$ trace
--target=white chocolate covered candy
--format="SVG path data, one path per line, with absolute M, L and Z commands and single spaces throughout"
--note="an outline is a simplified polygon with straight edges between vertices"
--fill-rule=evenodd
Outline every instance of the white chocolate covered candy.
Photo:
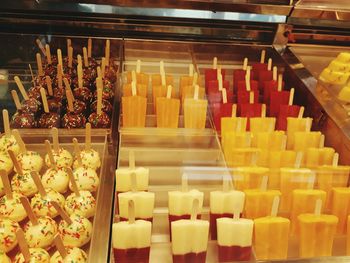
M 77 184 L 79 190 L 85 190 L 90 191 L 92 192 L 97 191 L 99 184 L 99 179 L 95 170 L 94 170 L 90 168 L 80 167 L 76 169 L 75 169 L 73 173 L 74 178 Z M 69 183 L 69 187 L 73 192 L 73 189 L 71 183 Z
M 0 153 L 0 165 L 1 169 L 5 170 L 7 173 L 7 174 L 11 173 L 13 169 L 13 165 L 12 161 L 8 155 L 4 153 Z
M 49 168 L 44 174 L 41 179 L 44 187 L 53 189 L 60 193 L 64 193 L 67 191 L 69 182 L 69 177 L 65 169 L 66 168 L 59 168 L 56 170 L 52 168 Z
M 8 219 L 2 219 L 4 218 L 0 219 L 0 251 L 2 251 L 6 253 L 12 250 L 17 244 L 16 232 L 19 227 L 18 223 L 12 220 Z
M 14 192 L 12 193 L 13 197 L 14 198 L 10 199 L 6 196 L 1 197 L 0 202 L 0 217 L 2 218 L 6 218 L 19 222 L 26 218 L 27 216 L 26 212 L 19 198 L 23 196 L 21 193 Z
M 39 153 L 32 151 L 28 151 L 25 153 L 19 153 L 17 156 L 18 163 L 19 163 L 23 171 L 27 170 L 30 171 L 35 171 L 40 172 L 40 171 L 42 168 L 43 164 L 43 160 Z
M 25 237 L 29 247 L 36 248 L 38 247 L 46 249 L 50 248 L 53 242 L 54 238 L 54 237 L 57 233 L 58 228 L 56 222 L 52 219 L 51 218 L 46 216 L 47 217 L 41 217 L 37 219 L 39 224 L 35 225 L 29 221 L 24 227 Z
M 57 210 L 54 207 L 51 202 L 51 201 L 55 201 L 62 207 L 64 206 L 65 200 L 64 196 L 56 191 L 52 189 L 48 188 L 47 190 L 46 188 L 46 196 L 42 197 L 39 193 L 34 196 L 31 200 L 31 206 L 33 211 L 35 215 L 39 217 L 48 216 L 52 218 L 56 217 L 58 214 Z
M 17 142 L 14 136 L 13 135 L 9 136 L 3 135 L 0 139 L 0 152 L 7 155 L 8 150 L 12 150 L 16 156 L 19 154 L 20 150 L 19 144 Z
M 13 191 L 16 191 L 28 197 L 32 196 L 33 195 L 38 192 L 38 190 L 33 180 L 29 170 L 23 170 L 23 174 L 15 174 L 12 179 L 11 182 L 11 184 Z
M 73 222 L 70 224 L 63 220 L 59 223 L 58 230 L 59 233 L 62 239 L 64 245 L 68 247 L 80 247 L 86 244 L 90 241 L 91 237 L 92 229 L 92 224 L 87 218 L 82 216 L 78 214 L 72 214 L 70 217 Z
M 15 263 L 49 263 L 50 261 L 50 256 L 48 253 L 48 252 L 41 248 L 31 248 L 29 249 L 30 253 L 30 261 L 28 262 L 26 262 L 22 253 L 16 255 L 14 262 Z
M 11 260 L 10 259 L 4 252 L 0 251 L 0 262 L 3 263 L 11 263 Z
M 83 263 L 87 262 L 87 254 L 82 250 L 76 247 L 72 247 L 74 248 L 68 248 L 67 251 L 67 255 L 64 260 L 58 251 L 57 251 L 54 253 L 50 260 L 50 263 Z
M 73 158 L 71 154 L 66 150 L 60 147 L 58 152 L 54 151 L 52 151 L 53 156 L 56 163 L 57 167 L 71 167 L 73 163 Z M 45 158 L 45 162 L 48 167 L 51 167 L 51 163 L 48 154 L 46 154 Z
M 66 200 L 64 208 L 66 212 L 70 215 L 71 215 L 75 213 L 83 216 L 88 218 L 94 216 L 95 212 L 96 205 L 96 201 L 95 199 L 89 191 L 79 191 L 80 195 L 81 196 L 78 196 L 74 193 L 70 194 L 66 199 Z
M 92 149 L 88 150 L 85 150 L 80 152 L 80 156 L 82 161 L 82 166 L 85 167 L 92 168 L 90 169 L 97 170 L 101 165 L 101 161 L 100 156 L 98 152 Z M 77 159 L 76 157 L 73 164 L 73 168 L 75 169 L 79 167 L 79 164 Z

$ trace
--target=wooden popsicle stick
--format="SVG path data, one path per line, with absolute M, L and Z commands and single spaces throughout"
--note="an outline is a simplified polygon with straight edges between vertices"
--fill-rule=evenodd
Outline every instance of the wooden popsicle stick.
M 218 85 L 219 91 L 223 90 L 223 81 L 221 73 L 220 73 L 218 77 Z
M 274 66 L 273 69 L 273 80 L 276 81 L 277 81 L 277 66 Z
M 248 58 L 246 58 L 248 57 L 244 58 L 243 65 L 243 70 L 246 70 L 248 65 Z
M 88 50 L 87 48 L 88 53 L 88 57 L 91 58 L 92 56 L 92 40 L 90 37 L 88 40 Z
M 161 84 L 162 86 L 166 86 L 166 74 L 165 76 L 164 72 L 160 75 L 161 77 Z
M 171 99 L 172 91 L 172 86 L 170 85 L 168 85 L 167 89 L 167 93 L 166 97 L 167 99 Z
M 236 126 L 236 132 L 240 132 L 242 128 L 242 118 L 238 118 Z
M 217 80 L 219 80 L 220 76 L 221 74 L 222 76 L 221 71 L 221 66 L 218 66 L 217 71 Z
M 224 88 L 220 91 L 222 91 L 222 96 L 223 104 L 226 104 L 227 102 L 227 93 L 225 88 Z
M 106 58 L 104 57 L 102 57 L 101 64 L 101 73 L 103 79 L 105 75 L 106 60 Z
M 197 85 L 198 81 L 198 74 L 196 71 L 193 76 L 192 86 L 193 86 Z
M 31 207 L 29 200 L 28 201 L 27 197 L 21 196 L 20 199 L 21 203 L 25 210 L 30 221 L 33 225 L 37 225 L 38 223 L 38 219 L 36 215 L 34 213 Z
M 79 189 L 75 179 L 71 168 L 69 167 L 67 167 L 66 170 L 70 180 L 73 190 L 73 191 L 78 198 L 80 195 Z
M 61 49 L 57 49 L 57 58 L 58 64 L 63 65 L 62 53 Z
M 305 131 L 307 132 L 311 130 L 312 124 L 312 118 L 307 118 L 305 127 Z
M 138 59 L 136 62 L 136 73 L 139 73 L 137 74 L 141 73 L 141 60 Z
M 266 117 L 266 104 L 262 104 L 261 117 L 264 118 Z
M 254 91 L 250 91 L 249 94 L 249 103 L 252 104 L 254 103 Z
M 315 215 L 319 216 L 321 215 L 322 207 L 323 204 L 322 199 L 320 199 L 320 198 L 316 200 L 316 202 L 314 212 Z
M 294 88 L 291 88 L 290 93 L 288 105 L 290 106 L 293 105 L 294 95 L 294 90 L 295 92 Z
M 188 182 L 188 175 L 185 173 L 183 173 L 181 181 L 181 186 L 182 192 L 187 192 L 189 191 Z
M 59 234 L 56 234 L 54 238 L 54 243 L 56 247 L 57 250 L 61 256 L 63 260 L 67 257 L 68 254 L 67 251 Z
M 307 183 L 307 187 L 305 187 L 309 190 L 310 190 L 314 189 L 314 185 L 315 181 L 316 178 L 315 173 L 312 173 L 310 177 L 309 176 Z
M 44 88 L 40 88 L 40 92 L 43 104 L 44 111 L 45 113 L 49 113 L 49 109 L 47 100 L 46 93 Z
M 251 70 L 251 69 L 248 65 L 246 72 L 245 78 L 246 90 L 249 91 L 251 90 L 250 80 Z
M 193 64 L 189 64 L 189 76 L 192 77 L 193 77 L 194 71 L 194 65 Z
M 260 190 L 263 191 L 267 191 L 268 183 L 268 175 L 267 177 L 266 175 L 262 177 L 261 185 L 260 186 Z
M 237 115 L 237 104 L 233 104 L 232 106 L 232 110 L 231 117 L 236 117 Z
M 277 89 L 278 91 L 282 91 L 283 77 L 283 75 L 281 74 L 278 75 L 278 80 L 277 85 L 278 83 Z
M 134 71 L 131 72 L 132 82 L 135 82 L 137 85 L 137 81 L 136 72 Z
M 136 192 L 137 190 L 137 181 L 136 174 L 133 170 L 133 172 L 131 172 L 130 177 L 131 186 L 131 190 L 132 192 Z
M 128 223 L 130 224 L 134 224 L 135 222 L 135 207 L 134 200 L 128 200 Z
M 48 94 L 51 96 L 53 96 L 53 92 L 52 83 L 50 76 L 46 76 L 45 78 L 46 86 L 47 84 Z
M 227 192 L 231 189 L 232 183 L 231 175 L 226 175 L 224 174 L 222 178 L 223 182 L 222 189 L 223 192 Z
M 22 107 L 17 93 L 16 90 L 11 90 L 11 94 L 15 104 L 17 110 L 21 110 Z
M 22 95 L 25 100 L 28 100 L 29 98 L 25 89 L 19 77 L 17 76 L 15 76 L 14 79 Z
M 75 138 L 74 137 L 72 141 L 73 141 L 74 152 L 78 162 L 79 167 L 83 166 L 82 165 L 82 161 L 80 148 L 78 142 L 79 141 Z
M 320 135 L 319 148 L 323 148 L 325 144 L 325 135 L 323 134 Z
M 265 61 L 266 51 L 264 50 L 261 51 L 260 63 L 264 63 Z
M 45 145 L 46 149 L 51 165 L 51 167 L 55 170 L 57 170 L 57 167 L 56 162 L 53 155 L 50 142 L 47 140 L 45 140 Z
M 106 62 L 106 66 L 109 66 L 110 56 L 110 41 L 108 38 L 106 41 L 105 56 Z
M 53 148 L 54 152 L 58 153 L 60 148 L 59 145 L 59 139 L 58 130 L 55 126 L 53 129 L 52 127 L 52 132 L 53 144 Z
M 79 63 L 77 66 L 78 82 L 78 86 L 81 90 L 83 87 L 83 73 L 82 64 Z
M 23 171 L 21 166 L 16 157 L 16 156 L 12 150 L 8 150 L 9 157 L 10 157 L 13 164 L 15 168 L 17 173 L 21 175 L 23 175 Z
M 218 63 L 217 57 L 214 57 L 213 60 L 213 64 L 212 68 L 215 69 L 217 69 L 217 61 Z
M 31 258 L 31 256 L 30 252 L 29 247 L 25 238 L 25 236 L 23 230 L 20 228 L 19 227 L 16 231 L 16 238 L 18 242 L 20 250 L 24 258 L 25 262 L 30 262 Z
M 38 191 L 43 198 L 45 198 L 47 194 L 45 189 L 40 179 L 38 172 L 34 171 L 31 171 L 31 175 L 34 182 L 38 190 Z
M 0 172 L 0 174 L 2 182 L 4 189 L 5 194 L 7 198 L 7 199 L 12 200 L 13 198 L 13 196 L 9 179 L 6 170 L 1 169 Z
M 51 203 L 54 207 L 58 213 L 65 222 L 67 222 L 67 224 L 71 225 L 73 222 L 69 216 L 60 205 L 57 201 L 52 201 L 54 200 L 50 201 Z
M 85 150 L 88 151 L 91 149 L 91 124 L 89 123 L 86 124 L 85 135 Z
M 256 166 L 257 164 L 257 162 L 259 154 L 258 152 L 254 152 L 252 155 L 250 165 L 252 166 Z M 251 140 L 250 136 L 249 139 L 250 140 Z
M 68 67 L 71 68 L 72 68 L 73 62 L 73 47 L 70 46 L 68 50 Z
M 199 86 L 197 85 L 195 85 L 194 92 L 194 99 L 197 100 L 199 99 Z
M 36 39 L 36 43 L 40 50 L 43 54 L 44 56 L 46 53 L 45 49 L 41 41 L 39 40 L 41 39 Z
M 333 167 L 337 167 L 338 166 L 339 158 L 339 153 L 335 152 L 333 157 L 332 164 Z
M 271 216 L 276 217 L 278 214 L 280 199 L 280 197 L 279 196 L 275 196 L 273 200 L 273 202 L 271 212 Z
M 275 129 L 275 121 L 271 121 L 270 121 L 268 129 L 269 132 L 273 132 Z M 265 109 L 266 109 L 266 105 L 265 104 L 262 105 L 263 107 L 265 105 Z M 275 118 L 273 119 L 275 120 Z
M 198 198 L 194 198 L 193 201 L 192 207 L 191 216 L 190 220 L 196 220 L 197 218 L 197 216 L 199 212 L 199 202 Z
M 31 76 L 33 84 L 34 86 L 35 84 L 35 83 L 33 71 L 31 65 L 32 64 L 28 64 Z
M 128 155 L 129 159 L 129 169 L 131 170 L 135 170 L 135 154 L 133 150 L 130 150 L 129 153 L 129 157 Z
M 43 76 L 44 75 L 41 56 L 39 53 L 36 53 L 36 58 L 38 70 L 38 74 L 39 76 Z
M 301 105 L 298 115 L 298 119 L 304 118 L 303 117 L 303 116 L 305 108 L 302 106 Z
M 286 150 L 287 144 L 287 137 L 286 134 L 283 138 L 283 140 L 281 146 L 281 151 L 282 151 Z
M 74 107 L 73 100 L 72 96 L 73 97 L 70 91 L 71 90 L 66 89 L 66 91 L 65 89 L 66 95 L 68 107 L 69 112 L 74 112 Z
M 26 153 L 27 151 L 24 141 L 23 141 L 21 136 L 20 135 L 19 131 L 17 129 L 13 129 L 15 130 L 12 130 L 12 133 L 16 140 L 19 146 L 21 154 L 22 153 Z
M 50 47 L 47 43 L 45 46 L 45 52 L 47 60 L 48 65 L 49 64 L 52 64 L 51 55 Z
M 296 168 L 300 168 L 303 156 L 303 153 L 301 152 L 297 152 L 296 158 L 294 166 Z
M 83 54 L 84 66 L 87 67 L 88 67 L 89 63 L 88 62 L 88 58 L 87 51 L 86 47 L 83 47 Z
M 268 60 L 268 71 L 271 71 L 272 69 L 272 60 L 270 57 Z

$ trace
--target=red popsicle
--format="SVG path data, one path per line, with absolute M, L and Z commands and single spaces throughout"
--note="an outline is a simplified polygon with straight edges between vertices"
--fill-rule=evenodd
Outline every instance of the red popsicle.
M 225 88 L 221 90 L 222 96 L 222 104 L 221 102 L 215 103 L 212 105 L 213 115 L 215 127 L 217 131 L 221 131 L 221 118 L 224 117 L 230 117 L 232 113 L 232 103 L 229 103 L 227 99 L 226 89 Z
M 294 93 L 294 88 L 292 88 L 290 92 L 290 96 L 288 105 L 281 105 L 280 107 L 278 116 L 277 121 L 277 130 L 282 130 L 286 131 L 287 129 L 287 118 L 290 117 L 298 117 L 302 118 L 303 113 L 304 111 L 304 107 L 301 107 L 297 105 L 292 105 L 293 101 Z
M 241 91 L 242 90 L 254 90 L 258 91 L 258 82 L 254 80 L 251 79 L 251 68 L 252 67 L 248 66 L 246 72 L 246 74 L 244 80 L 238 81 L 236 88 L 237 88 L 237 92 Z M 249 79 L 249 83 L 248 81 L 247 79 Z M 250 84 L 249 86 L 248 88 L 248 84 Z
M 267 69 L 267 64 L 263 63 L 265 62 L 265 58 L 266 52 L 265 50 L 262 50 L 261 54 L 260 63 L 255 63 L 252 65 L 254 74 L 257 78 L 258 76 L 260 71 L 266 71 Z
M 208 88 L 208 99 L 210 104 L 216 103 L 220 103 L 222 99 L 221 100 L 222 96 L 221 91 L 222 89 L 226 89 L 227 93 L 229 93 L 231 101 L 230 102 L 233 100 L 233 93 L 231 92 L 229 92 L 229 81 L 224 81 L 222 76 L 220 66 L 217 71 L 217 80 L 213 80 L 209 81 Z
M 269 58 L 268 63 L 267 70 L 259 71 L 258 79 L 259 83 L 259 90 L 263 90 L 264 82 L 267 81 L 271 81 L 273 79 L 272 64 L 272 60 L 273 59 Z
M 273 68 L 273 80 L 264 82 L 263 93 L 263 102 L 267 104 L 269 104 L 270 100 L 270 96 L 272 91 L 281 90 L 284 88 L 284 84 L 285 84 L 282 79 L 284 79 L 283 78 L 282 74 L 279 74 L 277 78 L 277 68 L 275 65 Z M 280 84 L 280 88 L 279 86 Z
M 213 60 L 213 65 L 212 69 L 205 69 L 205 84 L 206 92 L 208 88 L 208 84 L 210 80 L 217 80 L 217 57 L 214 57 Z M 223 69 L 222 68 L 221 73 L 224 80 L 225 78 L 225 70 Z
M 277 91 L 272 91 L 270 97 L 269 112 L 269 116 L 272 117 L 277 117 L 279 113 L 280 107 L 282 105 L 289 105 L 289 102 L 292 89 L 291 90 L 291 91 L 282 90 L 280 85 Z M 294 88 L 293 91 L 294 93 Z

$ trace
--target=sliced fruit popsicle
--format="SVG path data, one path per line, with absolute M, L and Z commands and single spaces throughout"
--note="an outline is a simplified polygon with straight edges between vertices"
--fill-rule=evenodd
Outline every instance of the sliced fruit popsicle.
M 128 205 L 128 221 L 121 222 L 113 224 L 112 231 L 112 240 L 113 250 L 115 262 L 139 262 L 145 263 L 149 262 L 150 249 L 151 243 L 151 239 L 152 223 L 148 221 L 140 220 L 135 220 L 135 206 L 133 200 L 129 200 Z
M 214 191 L 210 192 L 210 231 L 212 241 L 217 239 L 217 218 L 227 217 L 232 218 L 233 216 L 233 209 L 236 207 L 240 207 L 240 211 L 244 210 L 243 209 L 244 203 L 244 193 L 240 191 L 231 190 L 232 181 L 230 175 L 223 175 L 223 187 L 222 191 Z
M 318 199 L 316 203 L 315 209 L 314 213 L 310 213 L 302 214 L 298 216 L 298 222 L 300 230 L 299 233 L 299 257 L 305 258 L 328 256 L 332 256 L 333 242 L 334 238 L 338 221 L 337 217 L 333 215 L 321 214 L 322 204 L 322 200 Z
M 200 209 L 202 200 L 195 198 L 190 203 L 191 214 L 189 220 L 183 219 L 177 221 L 171 222 L 172 246 L 173 262 L 175 263 L 192 262 L 205 263 L 206 259 L 206 255 L 209 232 L 209 222 L 204 220 L 197 220 Z
M 171 98 L 172 90 L 172 86 L 169 85 L 167 89 L 167 93 L 166 97 L 158 97 L 156 102 L 157 104 L 157 113 L 156 111 L 157 119 L 157 127 L 162 128 L 177 128 L 178 126 L 180 107 L 180 100 L 178 99 Z
M 350 229 L 349 229 L 347 224 L 348 220 L 348 217 L 350 213 L 350 188 L 346 187 L 334 187 L 333 189 L 332 187 L 331 198 L 331 206 L 330 204 L 331 209 L 330 210 L 331 214 L 336 216 L 339 220 L 338 224 L 337 225 L 337 233 L 340 234 L 344 234 L 348 233 Z
M 279 197 L 275 195 L 274 199 L 273 206 L 271 210 L 271 215 L 266 217 L 258 218 L 254 220 L 254 247 L 257 260 L 282 260 L 287 258 L 288 252 L 289 231 L 290 227 L 290 220 L 286 218 L 277 216 L 279 204 Z
M 204 99 L 199 99 L 199 87 L 197 84 L 195 87 L 194 97 L 192 98 L 186 98 L 184 101 L 184 126 L 185 128 L 194 129 L 204 129 L 206 124 L 206 120 L 208 101 Z

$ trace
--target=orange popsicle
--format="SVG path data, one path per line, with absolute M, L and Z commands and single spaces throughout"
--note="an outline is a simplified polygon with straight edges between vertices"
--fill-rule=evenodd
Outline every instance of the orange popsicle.
M 157 119 L 157 127 L 166 128 L 177 128 L 178 126 L 179 115 L 180 107 L 180 100 L 178 99 L 173 99 L 171 98 L 172 90 L 172 86 L 169 85 L 168 88 L 166 97 L 158 97 L 157 100 L 157 113 L 156 111 Z
M 137 79 L 135 71 L 132 71 L 131 75 L 132 75 L 133 82 L 137 83 L 136 85 L 137 93 L 139 96 L 147 98 L 147 92 L 148 86 L 137 81 Z M 132 82 L 126 84 L 124 84 L 123 87 L 123 96 L 132 96 Z

